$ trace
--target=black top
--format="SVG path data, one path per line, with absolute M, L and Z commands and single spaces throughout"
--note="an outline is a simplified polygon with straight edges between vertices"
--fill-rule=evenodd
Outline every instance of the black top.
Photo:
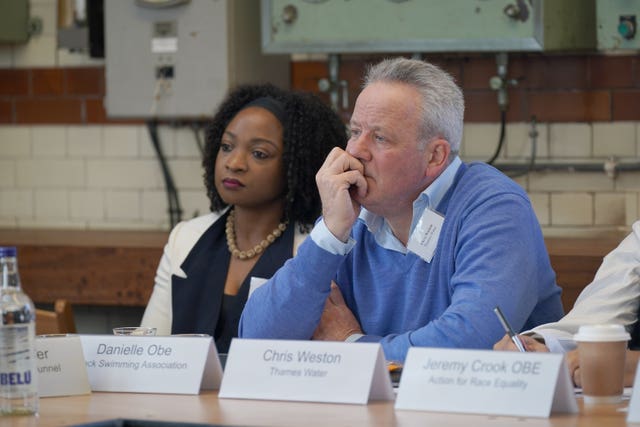
M 631 335 L 631 339 L 629 343 L 629 348 L 632 350 L 640 350 L 640 322 L 636 322 L 632 330 Z
M 222 301 L 220 308 L 220 313 L 216 327 L 214 336 L 216 341 L 216 345 L 220 352 L 224 352 L 219 349 L 225 349 L 224 353 L 228 352 L 228 349 L 232 338 L 237 336 L 237 331 L 241 312 L 237 312 L 237 305 L 236 300 L 238 299 L 237 295 L 223 294 Z
M 230 260 L 230 254 L 227 247 L 225 229 L 228 212 L 211 225 L 198 240 L 181 266 L 187 277 L 172 276 L 172 307 L 173 313 L 172 334 L 200 333 L 212 335 L 216 342 L 218 353 L 227 353 L 232 338 L 237 337 L 239 320 L 248 296 L 251 277 L 255 277 L 269 279 L 293 254 L 293 243 L 295 232 L 295 224 L 290 224 L 280 237 L 267 247 L 241 285 L 236 296 L 224 296 L 224 288 Z

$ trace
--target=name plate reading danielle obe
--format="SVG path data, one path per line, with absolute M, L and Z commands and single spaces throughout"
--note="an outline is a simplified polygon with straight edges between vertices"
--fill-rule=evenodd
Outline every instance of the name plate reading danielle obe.
M 399 386 L 395 408 L 428 411 L 539 417 L 549 417 L 550 412 L 574 413 L 578 411 L 572 384 L 562 354 L 425 348 L 411 347 L 408 353 Z
M 91 393 L 80 339 L 78 335 L 69 335 L 44 335 L 36 337 L 36 358 L 38 378 L 38 392 L 40 397 L 66 396 L 87 394 Z
M 365 404 L 370 400 L 392 400 L 394 395 L 381 347 L 378 343 L 354 343 L 313 341 L 239 339 L 232 340 L 219 393 L 220 398 L 258 399 L 336 403 Z
M 198 394 L 200 389 L 218 389 L 222 375 L 222 370 L 215 344 L 210 336 L 139 336 L 81 335 L 83 350 L 90 384 L 92 391 L 188 394 Z

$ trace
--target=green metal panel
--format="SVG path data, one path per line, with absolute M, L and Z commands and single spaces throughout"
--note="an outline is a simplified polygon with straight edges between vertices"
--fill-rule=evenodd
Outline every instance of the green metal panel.
M 2 0 L 0 3 L 0 43 L 21 42 L 26 42 L 29 38 L 29 4 L 28 0 Z
M 325 52 L 329 53 L 397 51 L 402 52 L 451 51 L 536 51 L 566 48 L 595 48 L 595 15 L 594 0 L 511 0 L 327 0 L 262 0 L 263 50 L 267 52 Z M 515 18 L 509 17 L 506 11 L 509 6 L 519 6 L 524 13 Z
M 596 5 L 597 27 L 597 46 L 599 50 L 611 50 L 615 51 L 636 50 L 640 49 L 640 38 L 635 27 L 640 19 L 640 0 L 597 0 Z M 634 26 L 632 33 L 628 31 Z

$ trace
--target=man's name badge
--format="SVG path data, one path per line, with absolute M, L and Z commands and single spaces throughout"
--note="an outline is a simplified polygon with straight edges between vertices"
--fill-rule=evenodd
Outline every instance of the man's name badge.
M 550 412 L 577 413 L 577 405 L 571 381 L 562 354 L 449 349 L 423 348 L 411 347 L 405 362 L 395 405 L 396 409 L 423 410 L 428 411 L 504 415 L 527 417 L 549 417 Z
M 236 339 L 232 340 L 219 393 L 219 398 L 233 398 L 365 404 L 370 400 L 392 400 L 394 395 L 381 346 L 377 343 L 353 343 L 318 341 Z
M 442 228 L 444 217 L 438 213 L 432 210 L 427 208 L 418 222 L 408 241 L 407 248 L 419 256 L 427 262 L 430 263 L 434 255 Z

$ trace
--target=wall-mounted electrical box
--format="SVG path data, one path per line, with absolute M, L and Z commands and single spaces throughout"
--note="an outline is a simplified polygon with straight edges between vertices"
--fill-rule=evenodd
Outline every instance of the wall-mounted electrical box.
M 11 0 L 0 2 L 0 43 L 21 42 L 27 42 L 29 38 L 30 34 L 29 24 L 30 20 L 29 9 L 29 0 Z
M 597 46 L 599 50 L 628 51 L 636 51 L 640 49 L 640 36 L 637 32 L 637 25 L 640 18 L 640 0 L 596 0 L 596 6 L 597 28 Z
M 184 117 L 189 118 L 211 116 L 229 88 L 244 83 L 268 81 L 285 88 L 289 87 L 290 74 L 289 57 L 285 55 L 263 55 L 260 46 L 260 17 L 258 0 L 119 0 L 104 2 L 105 31 L 106 93 L 105 104 L 109 117 L 166 118 Z
M 340 53 L 466 51 L 539 51 L 595 49 L 595 0 L 350 0 L 262 0 L 262 35 L 263 51 L 271 53 L 302 53 L 307 52 Z

